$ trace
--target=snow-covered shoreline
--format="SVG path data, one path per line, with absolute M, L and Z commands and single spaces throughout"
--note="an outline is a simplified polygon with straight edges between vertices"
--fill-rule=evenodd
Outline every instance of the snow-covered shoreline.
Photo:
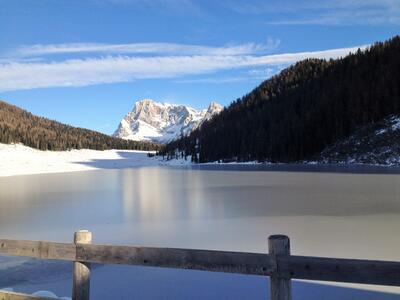
M 163 166 L 189 166 L 193 164 L 190 157 L 177 159 L 166 160 L 160 157 L 148 157 L 148 151 L 126 150 L 108 150 L 102 151 L 85 149 L 65 151 L 42 151 L 25 146 L 21 144 L 4 144 L 0 143 L 0 177 L 6 177 L 22 175 L 28 175 L 52 173 L 60 173 L 106 169 L 118 169 L 140 167 Z M 211 162 L 198 164 L 204 166 L 249 165 L 260 165 L 277 166 L 286 164 L 265 162 L 249 161 L 247 162 Z M 351 166 L 390 167 L 398 167 L 398 164 L 365 164 L 350 160 L 337 162 L 333 165 L 342 166 L 347 165 Z M 302 165 L 316 165 L 327 166 L 331 164 L 327 161 L 302 161 L 295 164 Z
M 183 166 L 192 164 L 190 157 L 178 159 L 165 160 L 160 157 L 148 157 L 148 151 L 128 150 L 106 150 L 102 151 L 85 149 L 65 151 L 42 151 L 19 144 L 4 144 L 0 143 L 0 177 L 6 177 L 22 175 L 28 175 L 52 173 L 60 173 L 95 170 L 102 169 L 118 169 L 138 167 L 161 166 Z M 253 161 L 251 162 L 237 162 L 221 163 L 215 162 L 205 163 L 201 165 L 246 165 L 263 164 Z
M 101 151 L 84 149 L 80 150 L 60 151 L 42 151 L 19 144 L 4 144 L 0 143 L 0 177 L 4 177 L 22 175 L 28 175 L 50 173 L 61 173 L 68 172 L 85 171 L 101 169 L 115 169 L 137 167 L 167 165 L 179 165 L 190 164 L 190 161 L 180 160 L 176 160 L 167 162 L 157 157 L 148 157 L 147 151 L 125 150 L 109 150 Z

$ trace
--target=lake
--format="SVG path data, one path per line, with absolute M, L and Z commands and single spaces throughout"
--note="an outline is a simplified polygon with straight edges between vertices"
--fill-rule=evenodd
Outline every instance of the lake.
M 327 166 L 278 165 L 268 166 L 218 166 L 211 165 L 181 168 L 155 167 L 22 176 L 0 178 L 0 234 L 1 238 L 44 240 L 72 242 L 74 230 L 88 229 L 93 232 L 94 243 L 104 243 L 257 252 L 267 252 L 267 237 L 272 234 L 285 234 L 290 237 L 292 254 L 303 255 L 389 260 L 400 260 L 400 170 L 395 168 Z M 95 266 L 92 285 L 95 299 L 107 299 L 107 291 L 120 291 L 120 299 L 130 299 L 128 291 L 139 293 L 141 299 L 161 298 L 166 299 L 208 298 L 217 299 L 265 299 L 268 292 L 266 279 L 262 277 L 124 266 Z M 21 258 L 14 259 L 0 258 L 0 287 L 12 287 L 16 290 L 31 291 L 50 289 L 63 296 L 68 296 L 70 281 L 70 264 L 38 261 Z M 400 299 L 400 290 L 396 288 L 372 287 L 349 285 L 338 287 L 297 282 L 294 285 L 294 299 L 336 299 Z M 106 289 L 110 277 L 120 282 Z M 331 298 L 333 289 L 337 297 Z

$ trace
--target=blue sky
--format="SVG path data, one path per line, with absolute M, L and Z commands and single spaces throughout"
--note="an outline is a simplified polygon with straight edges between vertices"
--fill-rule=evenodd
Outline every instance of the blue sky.
M 342 56 L 353 50 L 392 37 L 400 32 L 400 0 L 229 0 L 211 1 L 173 0 L 0 0 L 0 98 L 38 114 L 70 124 L 110 133 L 114 131 L 123 115 L 130 110 L 137 99 L 150 98 L 165 102 L 186 104 L 198 108 L 205 108 L 211 100 L 226 105 L 250 91 L 260 83 L 290 64 L 307 57 L 333 58 Z

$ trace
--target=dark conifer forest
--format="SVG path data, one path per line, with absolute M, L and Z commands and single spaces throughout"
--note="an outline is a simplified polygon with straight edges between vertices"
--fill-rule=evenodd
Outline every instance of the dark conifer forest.
M 115 149 L 155 150 L 159 150 L 161 146 L 147 142 L 128 141 L 116 138 L 91 130 L 74 127 L 67 125 L 41 117 L 36 116 L 28 112 L 13 105 L 8 104 L 0 100 L 0 143 L 21 143 L 27 146 L 42 150 L 58 150 L 81 149 L 81 148 L 98 150 Z
M 266 81 L 246 95 L 232 103 L 219 114 L 186 137 L 168 144 L 161 154 L 171 158 L 177 155 L 191 155 L 194 162 L 205 162 L 223 160 L 249 161 L 253 160 L 279 162 L 292 162 L 310 158 L 319 153 L 325 148 L 340 139 L 349 136 L 359 127 L 379 121 L 391 114 L 400 114 L 400 37 L 398 36 L 384 42 L 377 43 L 367 49 L 336 60 L 309 59 L 299 62 Z

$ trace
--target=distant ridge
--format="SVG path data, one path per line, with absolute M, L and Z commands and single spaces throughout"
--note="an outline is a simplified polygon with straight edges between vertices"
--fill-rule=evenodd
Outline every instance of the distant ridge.
M 147 142 L 140 142 L 128 141 L 109 136 L 95 131 L 71 126 L 67 125 L 41 117 L 36 116 L 16 106 L 12 105 L 0 100 L 0 143 L 10 144 L 11 143 L 21 143 L 27 146 L 41 150 L 58 150 L 81 149 L 93 149 L 97 150 L 116 149 L 149 150 L 158 150 L 161 146 Z
M 120 123 L 118 128 L 115 132 L 113 136 L 129 140 L 142 141 L 151 141 L 159 143 L 167 143 L 183 136 L 187 136 L 195 129 L 202 125 L 204 121 L 209 120 L 215 115 L 219 113 L 224 108 L 216 102 L 211 102 L 208 108 L 200 111 L 185 105 L 181 105 L 157 102 L 151 99 L 144 99 L 136 102 L 131 112 L 127 113 Z
M 162 153 L 168 157 L 175 157 L 177 153 L 186 156 L 190 155 L 195 162 L 226 161 L 250 161 L 293 162 L 311 159 L 321 153 L 322 150 L 351 135 L 359 128 L 379 121 L 391 115 L 400 115 L 400 37 L 396 36 L 388 41 L 375 44 L 364 51 L 359 50 L 355 53 L 336 60 L 309 59 L 299 62 L 264 82 L 248 94 L 233 102 L 218 115 L 188 136 L 168 144 Z M 394 139 L 396 143 L 400 144 L 400 140 Z

